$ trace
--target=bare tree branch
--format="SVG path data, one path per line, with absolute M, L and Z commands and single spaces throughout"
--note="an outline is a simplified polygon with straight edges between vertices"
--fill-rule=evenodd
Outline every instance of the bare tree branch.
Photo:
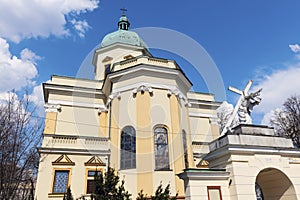
M 271 125 L 274 126 L 275 132 L 277 135 L 284 136 L 291 138 L 296 146 L 300 148 L 300 96 L 291 96 L 291 97 L 287 99 L 280 110 L 276 110 L 274 113 L 274 117 L 270 120 Z
M 0 199 L 6 200 L 15 199 L 24 199 L 25 195 L 27 199 L 32 193 L 36 176 L 37 168 L 36 168 L 38 160 L 38 153 L 36 148 L 40 141 L 42 128 L 42 122 L 37 118 L 33 118 L 35 108 L 31 103 L 26 94 L 20 100 L 14 92 L 8 93 L 8 98 L 0 103 Z

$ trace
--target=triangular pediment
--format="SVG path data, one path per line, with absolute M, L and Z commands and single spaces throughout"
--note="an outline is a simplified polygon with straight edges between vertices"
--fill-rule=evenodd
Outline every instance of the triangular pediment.
M 100 157 L 94 156 L 92 158 L 88 160 L 85 164 L 85 166 L 103 166 L 107 165 L 99 158 Z
M 52 161 L 52 165 L 75 165 L 75 163 L 65 154 L 62 155 L 53 162 Z
M 195 166 L 198 168 L 208 168 L 209 166 L 209 162 L 206 160 L 202 160 Z
M 113 60 L 113 58 L 109 56 L 106 56 L 102 61 L 103 63 L 106 62 Z
M 127 60 L 135 57 L 130 54 L 123 57 L 126 61 Z

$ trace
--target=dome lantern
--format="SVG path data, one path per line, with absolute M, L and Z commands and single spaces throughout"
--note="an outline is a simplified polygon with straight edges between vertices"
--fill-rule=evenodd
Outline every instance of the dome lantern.
M 124 12 L 126 11 L 126 9 L 121 9 L 123 12 L 123 13 L 118 22 L 118 30 L 110 33 L 106 35 L 103 39 L 101 43 L 101 48 L 106 47 L 116 43 L 127 44 L 135 46 L 142 47 L 148 49 L 147 46 L 139 36 L 137 33 L 129 30 L 130 24 L 128 19 Z
M 128 30 L 130 26 L 130 24 L 125 14 L 123 14 L 120 18 L 118 24 L 119 30 Z

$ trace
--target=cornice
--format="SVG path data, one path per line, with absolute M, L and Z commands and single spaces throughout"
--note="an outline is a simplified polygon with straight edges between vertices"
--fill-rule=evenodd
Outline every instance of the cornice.
M 96 150 L 88 149 L 90 150 L 84 149 L 80 149 L 62 148 L 53 148 L 43 147 L 39 147 L 38 150 L 39 153 L 48 154 L 61 154 L 84 155 L 100 155 L 105 156 L 105 155 L 109 156 L 110 154 L 110 150 Z

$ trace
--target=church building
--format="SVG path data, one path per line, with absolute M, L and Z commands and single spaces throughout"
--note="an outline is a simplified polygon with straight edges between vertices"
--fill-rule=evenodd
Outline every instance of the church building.
M 51 81 L 43 84 L 46 116 L 42 144 L 39 148 L 40 158 L 35 198 L 39 200 L 61 200 L 69 185 L 75 199 L 84 196 L 88 199 L 93 190 L 95 173 L 104 173 L 108 166 L 114 168 L 125 181 L 125 187 L 134 199 L 142 189 L 145 194 L 152 195 L 161 183 L 164 187 L 169 184 L 172 195 L 178 194 L 178 199 L 212 200 L 291 199 L 300 199 L 300 150 L 293 147 L 292 140 L 275 136 L 271 127 L 242 124 L 220 136 L 216 111 L 221 102 L 215 102 L 213 94 L 190 91 L 192 84 L 179 65 L 173 60 L 154 57 L 138 34 L 129 30 L 130 24 L 126 16 L 122 15 L 118 23 L 118 29 L 104 37 L 99 48 L 95 50 L 93 59 L 94 75 L 93 80 L 53 75 Z

